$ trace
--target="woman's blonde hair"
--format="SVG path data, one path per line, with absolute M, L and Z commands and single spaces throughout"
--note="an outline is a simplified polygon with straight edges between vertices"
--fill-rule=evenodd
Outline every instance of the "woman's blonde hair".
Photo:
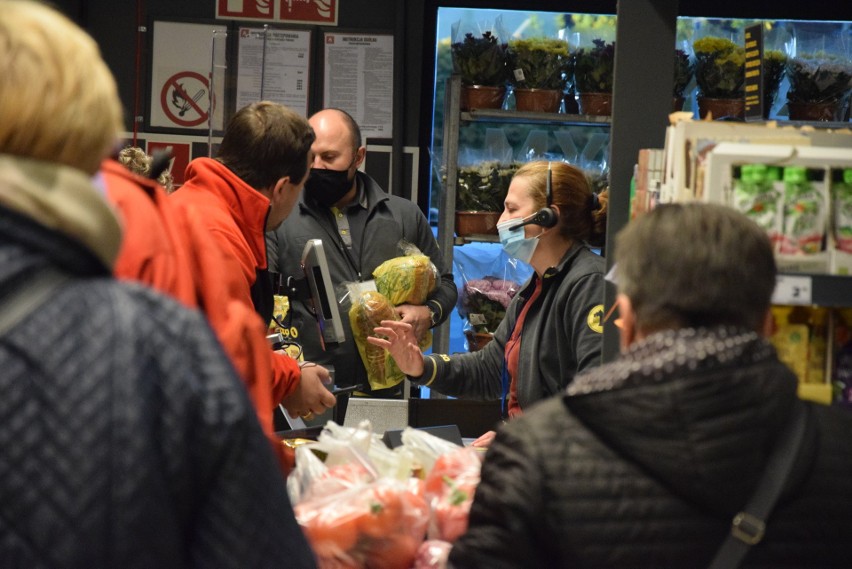
M 58 12 L 39 3 L 27 0 L 1 0 L 0 5 L 0 153 L 15 155 L 64 164 L 93 174 L 117 140 L 122 127 L 122 111 L 115 82 L 94 40 L 73 22 Z

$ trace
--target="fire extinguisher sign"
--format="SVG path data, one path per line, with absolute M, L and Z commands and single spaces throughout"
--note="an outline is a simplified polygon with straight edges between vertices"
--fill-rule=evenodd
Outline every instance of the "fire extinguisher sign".
M 217 18 L 222 19 L 263 21 L 267 22 L 298 23 L 328 25 L 338 25 L 338 0 L 217 0 Z

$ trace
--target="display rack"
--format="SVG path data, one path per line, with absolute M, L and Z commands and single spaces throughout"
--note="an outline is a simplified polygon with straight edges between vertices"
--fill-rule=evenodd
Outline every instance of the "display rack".
M 497 242 L 496 236 L 469 237 L 455 237 L 455 209 L 458 174 L 459 130 L 468 124 L 477 122 L 540 125 L 610 127 L 610 118 L 605 116 L 578 115 L 572 114 L 478 109 L 464 112 L 460 111 L 461 89 L 461 78 L 456 74 L 447 79 L 444 106 L 443 141 L 443 183 L 439 210 L 437 239 L 446 263 L 452 264 L 454 246 L 475 242 Z M 437 353 L 445 353 L 449 352 L 450 323 L 448 320 L 433 332 L 433 350 Z

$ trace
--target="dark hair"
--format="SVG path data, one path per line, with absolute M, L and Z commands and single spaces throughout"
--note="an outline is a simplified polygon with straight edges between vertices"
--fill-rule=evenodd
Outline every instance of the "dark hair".
M 315 138 L 313 130 L 306 119 L 287 107 L 273 102 L 263 101 L 242 108 L 229 121 L 216 158 L 254 189 L 264 189 L 273 185 L 280 179 L 288 176 L 293 183 L 299 183 L 307 173 L 309 152 Z
M 592 192 L 590 183 L 585 173 L 580 169 L 561 161 L 535 161 L 524 164 L 513 176 L 527 178 L 529 182 L 529 191 L 537 209 L 548 206 L 546 194 L 548 163 L 551 169 L 551 178 L 552 204 L 559 207 L 559 218 L 557 226 L 559 233 L 568 239 L 587 243 L 593 246 L 603 245 L 605 239 L 608 204 L 608 190 L 596 195 Z
M 776 267 L 771 243 L 765 231 L 742 214 L 728 207 L 716 204 L 687 203 L 662 205 L 629 223 L 616 237 L 616 275 L 619 291 L 630 299 L 636 316 L 637 328 L 649 332 L 670 328 L 733 325 L 760 331 L 776 282 Z

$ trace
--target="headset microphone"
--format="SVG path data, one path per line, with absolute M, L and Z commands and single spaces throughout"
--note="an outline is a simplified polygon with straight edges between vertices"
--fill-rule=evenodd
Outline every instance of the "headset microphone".
M 552 207 L 552 176 L 551 163 L 548 161 L 548 166 L 546 182 L 546 199 L 547 207 L 543 208 L 531 215 L 526 217 L 520 222 L 508 228 L 509 230 L 514 231 L 526 225 L 537 225 L 546 228 L 554 227 L 558 221 L 558 213 Z

